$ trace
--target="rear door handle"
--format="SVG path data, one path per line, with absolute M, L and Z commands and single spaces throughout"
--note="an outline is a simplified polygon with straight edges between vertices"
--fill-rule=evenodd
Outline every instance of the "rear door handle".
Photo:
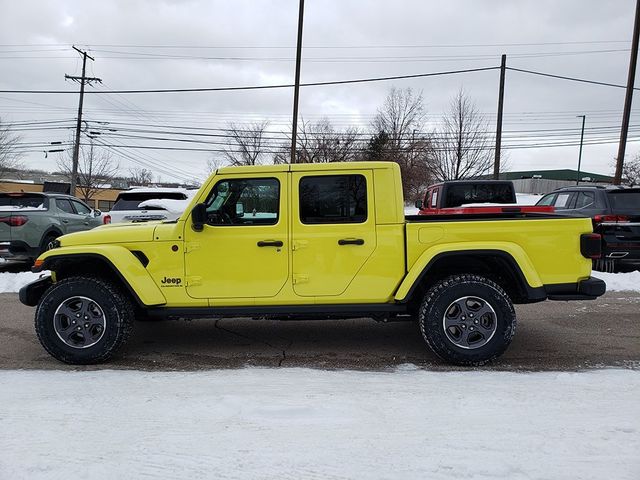
M 62 222 L 63 223 L 67 224 L 68 222 L 69 224 L 69 221 L 65 219 L 63 219 Z
M 280 241 L 270 240 L 265 240 L 263 241 L 258 241 L 257 244 L 258 247 L 282 247 L 284 242 Z
M 365 242 L 364 239 L 352 238 L 348 238 L 346 239 L 342 239 L 338 240 L 338 245 L 364 245 Z

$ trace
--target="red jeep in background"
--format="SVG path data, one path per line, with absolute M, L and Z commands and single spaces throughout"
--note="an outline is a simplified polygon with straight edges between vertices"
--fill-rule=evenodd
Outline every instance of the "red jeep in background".
M 551 213 L 555 211 L 554 207 L 544 206 L 533 206 L 517 205 L 514 185 L 511 181 L 489 180 L 457 180 L 453 181 L 447 181 L 429 186 L 423 200 L 418 200 L 415 205 L 421 215 L 466 214 L 532 213 Z

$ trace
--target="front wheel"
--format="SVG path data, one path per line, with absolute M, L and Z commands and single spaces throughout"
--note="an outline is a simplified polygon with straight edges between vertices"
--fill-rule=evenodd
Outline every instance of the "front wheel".
M 451 363 L 468 366 L 478 366 L 496 358 L 506 351 L 515 332 L 516 317 L 512 302 L 504 290 L 494 282 L 478 275 L 463 274 L 448 277 L 438 282 L 428 290 L 420 307 L 418 319 L 421 332 L 429 347 L 441 358 Z
M 39 340 L 47 352 L 60 361 L 71 364 L 92 364 L 107 360 L 128 339 L 134 319 L 133 307 L 127 295 L 110 283 L 98 278 L 77 276 L 64 279 L 54 284 L 44 295 L 37 307 L 35 319 L 35 327 Z

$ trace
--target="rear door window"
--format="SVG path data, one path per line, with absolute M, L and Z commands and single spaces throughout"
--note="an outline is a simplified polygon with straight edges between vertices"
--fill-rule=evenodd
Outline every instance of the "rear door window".
M 608 191 L 608 198 L 613 214 L 617 213 L 621 211 L 640 215 L 640 190 L 621 190 L 619 191 Z
M 70 214 L 74 214 L 76 213 L 72 206 L 70 201 L 67 199 L 60 198 L 56 198 L 55 202 L 56 202 L 57 207 L 62 211 Z
M 366 179 L 363 175 L 353 174 L 349 175 L 310 176 L 301 178 L 299 186 L 300 221 L 305 224 L 364 223 L 367 219 L 367 196 Z
M 595 194 L 592 192 L 586 192 L 582 191 L 577 193 L 577 196 L 575 206 L 576 209 L 589 208 L 595 208 Z

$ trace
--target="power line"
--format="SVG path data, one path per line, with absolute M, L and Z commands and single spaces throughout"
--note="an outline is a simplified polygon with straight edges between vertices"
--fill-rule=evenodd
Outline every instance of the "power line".
M 541 76 L 572 81 L 590 84 L 620 88 L 626 88 L 626 86 L 622 85 L 579 78 L 547 73 L 523 69 L 516 68 L 512 67 L 505 67 L 509 70 L 524 73 Z M 634 90 L 638 90 L 639 88 L 634 88 Z
M 567 41 L 527 42 L 458 44 L 398 44 L 364 45 L 313 45 L 305 46 L 305 49 L 357 49 L 394 48 L 402 49 L 411 48 L 467 48 L 500 47 L 542 46 L 577 45 L 612 44 L 628 44 L 629 40 L 607 40 Z M 102 47 L 109 48 L 141 48 L 164 49 L 291 49 L 296 47 L 289 45 L 191 45 L 161 44 L 111 44 L 75 43 L 88 48 Z M 71 47 L 70 43 L 33 43 L 29 44 L 0 44 L 0 48 L 37 47 Z
M 243 86 L 233 87 L 218 87 L 163 89 L 127 90 L 113 90 L 109 91 L 99 90 L 89 91 L 84 93 L 121 94 L 171 93 L 211 92 L 220 91 L 266 90 L 269 89 L 294 88 L 294 84 L 279 84 L 277 85 Z M 299 85 L 307 87 L 365 83 L 405 79 L 422 78 L 437 76 L 487 71 L 498 69 L 500 67 L 483 67 L 479 68 L 475 68 L 416 74 L 366 78 L 358 79 L 304 83 Z M 0 93 L 39 94 L 75 94 L 78 92 L 73 91 L 57 90 L 0 90 Z

